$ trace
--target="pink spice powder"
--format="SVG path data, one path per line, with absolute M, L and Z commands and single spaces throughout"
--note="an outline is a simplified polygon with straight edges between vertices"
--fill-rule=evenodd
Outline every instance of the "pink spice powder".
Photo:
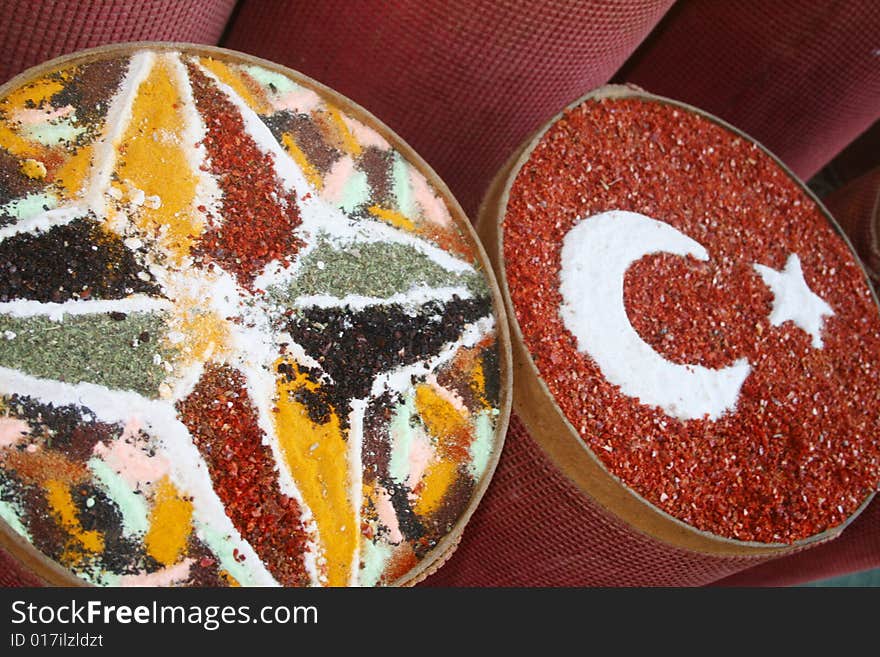
M 504 256 L 515 313 L 534 361 L 564 414 L 610 471 L 651 503 L 696 528 L 730 538 L 767 543 L 792 543 L 843 523 L 877 487 L 880 476 L 880 317 L 863 275 L 850 250 L 798 184 L 756 145 L 707 119 L 665 103 L 631 99 L 587 101 L 558 120 L 542 138 L 512 185 L 504 226 Z M 629 268 L 624 283 L 624 302 L 631 322 L 642 339 L 669 361 L 720 368 L 746 357 L 753 368 L 741 389 L 737 407 L 717 420 L 678 420 L 623 394 L 606 381 L 593 359 L 577 350 L 575 339 L 560 320 L 560 248 L 566 234 L 580 219 L 614 209 L 637 212 L 665 222 L 702 244 L 711 256 L 707 262 L 665 254 L 647 256 Z M 789 321 L 775 327 L 768 322 L 774 296 L 752 267 L 757 262 L 782 271 L 791 252 L 799 255 L 808 286 L 834 308 L 834 317 L 825 317 L 822 349 L 813 348 L 810 335 Z

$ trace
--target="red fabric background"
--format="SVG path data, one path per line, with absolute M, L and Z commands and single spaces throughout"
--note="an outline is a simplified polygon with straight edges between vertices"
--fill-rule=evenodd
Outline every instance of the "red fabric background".
M 608 81 L 671 5 L 673 0 L 478 0 L 423 0 L 419 2 L 367 0 L 355 4 L 330 0 L 318 3 L 289 0 L 245 0 L 225 43 L 228 47 L 261 56 L 303 72 L 360 103 L 398 133 L 440 174 L 469 214 L 473 214 L 487 185 L 510 152 L 542 123 L 587 90 Z
M 30 66 L 60 55 L 91 47 L 116 42 L 147 40 L 179 41 L 216 44 L 235 5 L 235 0 L 103 0 L 99 2 L 87 0 L 0 0 L 0 84 Z
M 1 83 L 27 68 L 57 56 L 87 48 L 120 41 L 159 40 L 180 41 L 217 44 L 235 4 L 235 0 L 108 0 L 100 2 L 81 0 L 0 0 L 0 77 Z M 38 585 L 41 581 L 20 570 L 15 560 L 0 549 L 0 586 Z
M 727 120 L 765 145 L 804 179 L 809 178 L 880 117 L 880 3 L 860 0 L 830 0 L 806 3 L 799 0 L 709 0 L 700 2 L 678 2 L 658 28 L 623 69 L 617 78 L 640 85 L 652 92 L 685 101 Z
M 695 586 L 707 584 L 760 562 L 761 558 L 711 557 L 672 547 L 637 532 L 603 510 L 579 491 L 550 461 L 528 434 L 521 422 L 513 416 L 507 441 L 491 485 L 467 527 L 457 550 L 443 567 L 424 582 L 424 586 Z

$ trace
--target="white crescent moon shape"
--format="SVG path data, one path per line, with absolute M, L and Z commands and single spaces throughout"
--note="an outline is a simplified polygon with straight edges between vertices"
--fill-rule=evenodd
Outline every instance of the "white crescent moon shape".
M 735 407 L 742 384 L 751 370 L 747 359 L 740 359 L 730 366 L 717 370 L 698 365 L 681 365 L 666 360 L 641 338 L 630 323 L 624 304 L 624 276 L 629 267 L 644 256 L 662 252 L 708 260 L 708 253 L 700 244 L 668 224 L 637 213 L 625 211 L 607 211 L 580 221 L 565 236 L 561 253 L 560 289 L 563 301 L 560 311 L 565 326 L 576 337 L 578 350 L 590 356 L 598 365 L 606 379 L 629 397 L 638 398 L 641 403 L 661 408 L 665 413 L 680 420 L 699 419 L 706 416 L 714 420 Z

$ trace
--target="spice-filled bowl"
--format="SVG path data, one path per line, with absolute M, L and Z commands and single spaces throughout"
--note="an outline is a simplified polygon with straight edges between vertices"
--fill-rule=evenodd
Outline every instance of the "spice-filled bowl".
M 808 189 L 764 148 L 729 125 L 694 108 L 629 87 L 608 86 L 585 96 L 552 120 L 519 150 L 497 177 L 482 207 L 477 229 L 495 267 L 511 319 L 514 360 L 514 407 L 535 446 L 577 491 L 617 523 L 673 549 L 667 561 L 708 554 L 731 559 L 719 574 L 836 536 L 870 500 L 880 480 L 880 314 L 865 273 L 836 224 Z M 576 518 L 559 532 L 578 531 Z M 633 582 L 655 581 L 644 571 Z
M 450 555 L 493 472 L 505 434 L 510 404 L 510 355 L 504 306 L 484 252 L 450 191 L 415 153 L 375 117 L 337 93 L 289 69 L 233 51 L 185 44 L 140 43 L 109 46 L 67 56 L 33 68 L 0 87 L 0 543 L 4 561 L 28 583 L 119 585 L 407 585 L 424 578 Z

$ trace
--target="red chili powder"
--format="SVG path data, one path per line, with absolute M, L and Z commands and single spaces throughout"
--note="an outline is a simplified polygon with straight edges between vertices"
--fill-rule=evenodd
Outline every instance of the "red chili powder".
M 849 249 L 797 183 L 754 143 L 703 117 L 668 104 L 634 99 L 587 101 L 558 120 L 542 138 L 513 183 L 504 224 L 504 256 L 515 313 L 534 361 L 564 414 L 610 471 L 651 503 L 694 527 L 727 537 L 748 541 L 792 543 L 843 523 L 877 487 L 880 474 L 880 319 L 863 274 Z M 753 369 L 741 389 L 737 407 L 717 420 L 679 420 L 627 396 L 607 381 L 594 361 L 581 351 L 560 317 L 560 249 L 566 233 L 583 218 L 613 209 L 637 212 L 665 222 L 701 243 L 711 256 L 707 262 L 665 254 L 649 255 L 631 266 L 624 280 L 624 302 L 632 325 L 644 341 L 669 361 L 719 368 L 745 357 Z M 824 320 L 822 349 L 812 347 L 811 336 L 790 321 L 775 327 L 768 322 L 774 296 L 752 267 L 756 262 L 782 271 L 791 252 L 799 255 L 807 285 L 833 308 L 835 315 Z
M 187 398 L 178 404 L 180 415 L 207 465 L 214 488 L 224 505 L 227 514 L 240 534 L 253 548 L 279 583 L 286 586 L 309 586 L 309 580 L 304 564 L 307 537 L 302 525 L 300 508 L 295 500 L 280 491 L 274 458 L 269 448 L 262 444 L 263 433 L 259 426 L 241 374 L 228 366 L 209 365 L 196 386 Z M 244 554 L 234 554 L 237 559 L 244 560 Z
M 206 134 L 203 143 L 210 158 L 210 172 L 216 175 L 223 196 L 221 224 L 206 231 L 196 247 L 196 253 L 206 255 L 234 274 L 241 285 L 248 287 L 268 262 L 295 254 L 301 245 L 292 232 L 301 222 L 295 197 L 285 192 L 275 172 L 273 156 L 263 152 L 246 131 L 239 111 L 196 66 L 189 64 L 188 69 L 194 92 L 195 102 L 206 124 Z

